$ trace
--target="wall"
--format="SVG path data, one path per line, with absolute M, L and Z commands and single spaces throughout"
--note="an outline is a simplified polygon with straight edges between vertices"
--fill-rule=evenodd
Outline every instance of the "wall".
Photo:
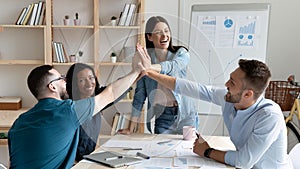
M 160 12 L 164 16 L 181 16 L 185 9 L 184 8 L 187 4 L 192 3 L 207 3 L 211 4 L 220 3 L 262 3 L 266 2 L 271 4 L 270 22 L 269 29 L 269 36 L 267 58 L 266 62 L 269 66 L 272 71 L 273 79 L 285 80 L 289 74 L 293 73 L 300 82 L 300 69 L 298 69 L 298 65 L 300 60 L 300 49 L 297 42 L 300 38 L 300 34 L 297 32 L 298 16 L 300 16 L 300 11 L 297 9 L 300 5 L 300 1 L 292 0 L 283 1 L 277 0 L 176 0 L 178 1 L 172 0 L 163 1 L 155 0 L 146 1 L 146 12 Z M 177 25 L 177 22 L 173 20 L 170 24 L 173 32 L 173 36 L 181 38 L 180 34 L 182 34 L 185 32 L 177 32 L 181 25 Z
M 290 73 L 295 74 L 296 80 L 300 80 L 300 71 L 299 67 L 300 59 L 300 54 L 299 41 L 300 37 L 299 30 L 299 22 L 300 10 L 299 12 L 300 1 L 294 0 L 280 1 L 282 0 L 271 0 L 271 8 L 269 37 L 268 46 L 268 54 L 267 61 L 272 71 L 273 79 L 281 79 L 285 80 Z

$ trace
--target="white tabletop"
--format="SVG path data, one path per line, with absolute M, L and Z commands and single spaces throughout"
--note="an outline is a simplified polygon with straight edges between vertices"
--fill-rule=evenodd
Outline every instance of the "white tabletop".
M 123 154 L 134 155 L 138 150 L 123 150 L 124 147 L 131 148 L 135 148 L 143 146 L 142 148 L 142 152 L 148 154 L 152 158 L 149 160 L 144 160 L 141 164 L 137 165 L 122 167 L 128 169 L 132 169 L 136 168 L 141 169 L 145 168 L 146 166 L 151 167 L 157 167 L 162 165 L 162 168 L 168 168 L 173 167 L 175 169 L 179 162 L 183 160 L 187 160 L 187 163 L 193 165 L 201 163 L 201 168 L 233 168 L 233 167 L 218 163 L 210 159 L 202 158 L 192 152 L 193 140 L 185 141 L 182 139 L 182 135 L 170 135 L 162 134 L 158 135 L 144 134 L 135 134 L 131 135 L 126 135 L 104 136 L 100 135 L 100 143 L 102 138 L 103 139 L 109 142 L 102 142 L 100 147 L 94 151 L 96 152 L 103 151 L 113 151 L 118 152 Z M 201 136 L 206 140 L 207 140 L 210 146 L 216 149 L 223 150 L 235 150 L 234 144 L 230 141 L 229 137 L 221 136 Z M 94 169 L 99 168 L 103 169 L 110 168 L 97 163 L 91 162 L 86 160 L 82 160 L 71 169 Z M 195 167 L 187 166 L 180 166 L 180 169 L 185 169 L 199 168 L 200 166 Z M 162 163 L 169 163 L 171 162 L 170 166 L 163 166 Z M 167 143 L 160 144 L 158 143 L 166 141 Z

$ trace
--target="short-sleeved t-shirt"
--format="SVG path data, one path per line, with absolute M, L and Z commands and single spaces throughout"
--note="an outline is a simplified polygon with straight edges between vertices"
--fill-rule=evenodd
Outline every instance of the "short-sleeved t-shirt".
M 15 168 L 69 168 L 73 165 L 78 143 L 79 125 L 92 117 L 95 102 L 93 97 L 86 99 L 77 101 L 67 100 L 60 100 L 49 98 L 39 100 L 35 106 L 27 112 L 20 115 L 11 128 L 8 134 L 9 152 L 11 162 L 10 167 Z

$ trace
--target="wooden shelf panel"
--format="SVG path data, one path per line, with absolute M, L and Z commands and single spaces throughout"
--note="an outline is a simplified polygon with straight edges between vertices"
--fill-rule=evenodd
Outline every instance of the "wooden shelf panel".
M 99 26 L 100 29 L 138 29 L 141 27 L 137 26 Z
M 119 62 L 114 63 L 108 62 L 99 62 L 101 63 L 97 63 L 101 66 L 131 66 L 131 63 Z
M 67 29 L 71 29 L 69 28 L 74 29 L 74 28 L 77 29 L 75 28 L 82 29 L 92 29 L 95 27 L 92 25 L 85 25 L 73 26 L 59 25 L 52 25 L 52 28 L 58 28 Z
M 44 64 L 44 60 L 0 60 L 0 65 L 35 65 Z
M 36 26 L 30 25 L 12 25 L 7 24 L 3 25 L 0 25 L 0 28 L 30 28 L 43 29 L 47 27 L 44 25 L 34 25 Z
M 78 62 L 73 62 L 63 63 L 59 63 L 53 62 L 52 65 L 59 66 L 69 66 L 74 64 Z M 95 64 L 93 63 L 83 63 L 91 66 L 92 66 Z

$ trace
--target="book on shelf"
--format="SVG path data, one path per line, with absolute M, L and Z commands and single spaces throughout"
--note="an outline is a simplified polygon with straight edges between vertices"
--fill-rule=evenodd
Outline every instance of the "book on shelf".
M 64 46 L 62 43 L 63 42 L 59 42 L 60 47 L 64 61 L 65 62 L 70 62 L 68 57 L 67 56 Z
M 29 8 L 27 7 L 26 6 L 26 10 L 23 17 L 22 17 L 20 22 L 19 25 L 23 25 L 24 22 L 28 12 L 29 12 Z
M 65 63 L 65 61 L 64 56 L 62 50 L 62 43 L 58 42 L 56 42 L 57 44 L 59 57 L 60 59 L 60 63 Z
M 60 60 L 58 49 L 57 43 L 52 41 L 52 45 L 53 57 L 53 61 L 58 63 L 62 62 Z
M 63 45 L 62 42 L 52 42 L 53 52 L 53 61 L 59 63 L 64 63 L 69 62 L 69 59 L 68 59 Z
M 61 59 L 61 63 L 66 63 L 67 62 L 64 54 L 63 45 L 61 42 L 57 42 L 58 46 L 59 55 Z
M 28 25 L 34 25 L 35 19 L 37 14 L 38 4 L 39 3 L 35 3 L 34 2 L 32 11 Z
M 15 24 L 18 25 L 41 25 L 44 23 L 45 17 L 45 2 L 43 1 L 38 1 L 40 2 L 30 4 L 26 7 L 22 8 L 22 9 L 18 18 Z
M 128 13 L 130 5 L 131 4 L 126 3 L 124 7 L 120 18 L 118 26 L 119 25 L 120 26 L 124 26 L 125 24 L 125 23 Z
M 112 127 L 111 131 L 111 135 L 115 135 L 115 134 L 117 130 L 118 122 L 120 117 L 120 113 L 118 112 L 116 112 L 113 118 Z
M 141 5 L 139 2 L 138 4 L 135 8 L 132 18 L 130 24 L 130 26 L 134 26 L 137 25 L 136 21 L 137 23 L 137 18 L 139 18 L 140 14 L 139 16 L 140 5 Z
M 131 113 L 122 113 L 116 112 L 116 114 L 114 116 L 112 126 L 111 135 L 113 135 L 117 133 L 119 129 L 124 129 L 129 127 L 130 121 Z
M 46 6 L 44 0 L 42 3 L 42 7 L 40 17 L 38 23 L 38 25 L 42 25 L 45 24 L 45 16 Z
M 53 62 L 58 62 L 56 55 L 55 45 L 53 41 L 52 42 L 52 58 Z
M 131 2 L 129 9 L 126 19 L 124 26 L 130 26 L 131 20 L 133 19 L 135 8 L 136 10 L 136 4 L 132 3 Z
M 21 25 L 20 24 L 25 15 L 27 8 L 28 7 L 24 7 L 21 12 L 15 24 L 17 25 Z
M 25 15 L 23 22 L 22 20 L 22 25 L 27 25 L 28 22 L 30 18 L 33 8 L 34 4 L 29 4 L 27 8 L 28 8 Z
M 39 1 L 38 4 L 37 10 L 34 22 L 34 25 L 39 25 L 39 21 L 41 17 L 42 8 L 43 4 L 43 1 Z

